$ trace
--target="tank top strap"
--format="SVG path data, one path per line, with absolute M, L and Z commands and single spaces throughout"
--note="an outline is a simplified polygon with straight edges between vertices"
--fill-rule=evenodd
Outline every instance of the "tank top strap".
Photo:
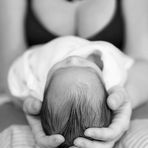
M 32 0 L 27 0 L 27 11 L 31 11 L 32 9 Z

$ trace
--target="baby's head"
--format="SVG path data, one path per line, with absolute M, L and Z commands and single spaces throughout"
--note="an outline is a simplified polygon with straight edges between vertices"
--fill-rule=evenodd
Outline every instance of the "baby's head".
M 62 134 L 65 138 L 65 142 L 58 147 L 62 148 L 66 148 L 73 145 L 73 140 L 78 137 L 85 137 L 84 132 L 87 128 L 92 127 L 106 127 L 110 124 L 111 120 L 111 110 L 107 106 L 106 101 L 107 97 L 107 93 L 104 87 L 103 83 L 101 79 L 93 69 L 89 67 L 80 67 L 74 66 L 72 67 L 66 67 L 58 69 L 51 77 L 49 82 L 47 83 L 46 88 L 44 94 L 44 98 L 40 115 L 41 115 L 41 119 L 42 125 L 44 130 L 47 135 L 56 134 Z

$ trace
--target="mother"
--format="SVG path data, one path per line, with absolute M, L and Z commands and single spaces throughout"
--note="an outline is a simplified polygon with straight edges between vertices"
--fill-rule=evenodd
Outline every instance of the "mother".
M 136 107 L 147 101 L 148 97 L 148 79 L 146 79 L 148 72 L 148 18 L 147 13 L 148 0 L 114 0 L 110 1 L 106 0 L 46 0 L 43 1 L 39 0 L 0 0 L 0 70 L 0 78 L 1 92 L 7 92 L 6 77 L 8 69 L 12 61 L 20 54 L 31 46 L 44 43 L 59 36 L 71 35 L 75 35 L 92 40 L 103 40 L 111 42 L 121 50 L 136 60 L 136 61 L 132 68 L 128 77 L 128 82 L 124 88 L 117 87 L 110 90 L 110 95 L 108 99 L 108 105 L 116 113 L 113 121 L 109 128 L 105 129 L 90 129 L 85 132 L 86 135 L 98 140 L 105 140 L 104 145 L 109 142 L 113 142 L 119 139 L 122 134 L 127 130 L 130 117 L 130 105 L 133 109 Z M 61 135 L 45 136 L 40 125 L 40 120 L 36 119 L 34 115 L 35 115 L 39 112 L 41 103 L 39 102 L 33 103 L 36 106 L 32 106 L 33 99 L 32 97 L 32 102 L 28 100 L 29 101 L 24 102 L 24 109 L 28 115 L 26 114 L 28 120 L 32 128 L 38 142 L 43 147 L 55 147 L 65 140 Z M 92 142 L 81 138 L 79 138 L 74 141 L 75 146 L 88 148 L 99 147 L 101 143 L 97 141 Z

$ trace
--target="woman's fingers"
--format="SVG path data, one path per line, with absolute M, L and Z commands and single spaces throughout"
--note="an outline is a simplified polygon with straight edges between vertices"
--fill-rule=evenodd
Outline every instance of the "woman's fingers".
M 101 147 L 106 148 L 111 148 L 114 144 L 114 142 L 108 142 L 96 141 L 92 141 L 85 138 L 78 138 L 74 140 L 74 145 L 78 147 L 79 148 L 103 148 Z
M 105 128 L 90 128 L 86 130 L 84 134 L 87 136 L 97 140 L 110 141 L 114 140 L 118 140 L 128 128 L 129 126 L 131 114 L 131 105 L 127 98 L 125 98 L 126 96 L 122 90 L 123 89 L 118 89 L 117 94 L 118 97 L 115 99 L 119 101 L 118 102 L 117 104 L 118 108 L 112 112 L 114 113 L 114 114 L 112 122 L 109 127 Z M 113 96 L 115 93 L 114 91 L 114 93 Z M 120 100 L 121 97 L 121 102 Z M 114 109 L 116 108 L 115 106 Z
M 120 138 L 124 132 L 128 129 L 129 125 L 129 120 L 130 122 L 128 115 L 129 117 L 128 113 L 124 112 L 126 113 L 123 115 L 119 115 L 120 113 L 117 114 L 114 118 L 115 118 L 112 122 L 110 126 L 106 128 L 90 128 L 85 131 L 85 135 L 95 139 L 97 140 L 110 141 L 115 140 Z
M 117 115 L 115 115 L 113 120 L 110 126 L 106 128 L 90 128 L 86 130 L 84 134 L 87 136 L 88 136 L 97 140 L 110 141 L 112 140 L 119 139 L 126 130 L 128 129 L 130 120 L 131 112 L 130 105 L 126 104 L 128 105 L 124 106 L 124 109 L 120 110 L 115 113 Z
M 128 99 L 128 95 L 124 88 L 119 86 L 114 86 L 116 87 L 112 87 L 109 91 L 108 90 L 109 96 L 107 100 L 107 103 L 111 110 L 116 110 L 127 101 L 128 101 L 129 97 Z
M 53 148 L 58 146 L 62 143 L 64 142 L 64 137 L 61 135 L 53 135 L 49 136 L 45 135 L 44 131 L 43 131 L 41 123 L 38 117 L 35 117 L 30 115 L 26 115 L 26 117 L 32 129 L 32 131 L 35 137 L 35 139 L 37 142 L 37 143 L 40 147 L 47 148 Z
M 39 146 L 39 147 L 44 148 L 55 148 L 60 145 L 60 144 L 64 142 L 64 137 L 61 135 L 53 135 L 49 136 L 45 135 L 44 131 L 43 130 L 39 116 L 36 116 L 39 114 L 41 107 L 41 101 L 38 100 L 34 98 L 31 97 L 29 98 L 24 101 L 23 107 L 25 114 L 26 112 L 26 117 L 28 122 L 31 127 L 33 134 L 35 138 L 35 140 Z
M 25 113 L 29 114 L 36 115 L 40 112 L 41 106 L 42 105 L 41 101 L 38 100 L 32 97 L 28 97 L 27 100 L 26 98 L 23 104 L 23 109 Z
M 57 148 L 60 144 L 64 142 L 64 138 L 60 135 L 50 135 L 52 136 L 39 137 L 41 138 L 37 139 L 39 141 L 37 142 L 38 144 L 41 148 Z
M 119 87 L 114 87 L 109 91 L 108 104 L 110 108 L 114 111 L 114 116 L 111 125 L 107 128 L 90 128 L 86 130 L 84 134 L 89 137 L 93 138 L 93 139 L 105 141 L 107 147 L 107 144 L 116 140 L 120 138 L 124 132 L 128 129 L 131 113 L 131 108 L 130 103 L 127 98 L 127 95 L 123 88 Z M 35 136 L 35 138 L 39 145 L 46 148 L 47 147 L 56 147 L 62 143 L 63 141 L 64 143 L 64 137 L 60 135 L 58 135 L 46 136 L 44 132 L 43 131 L 41 123 L 38 117 L 32 116 L 31 114 L 35 115 L 39 113 L 41 107 L 41 103 L 40 101 L 33 98 L 28 98 L 24 103 L 24 110 L 27 114 L 28 112 L 27 119 L 30 125 Z M 105 143 L 97 141 L 91 141 L 87 139 L 83 138 L 78 138 L 75 142 L 75 146 L 79 147 L 79 148 L 84 146 L 85 148 L 98 147 Z M 80 143 L 84 145 L 80 147 Z M 82 142 L 77 142 L 80 141 Z

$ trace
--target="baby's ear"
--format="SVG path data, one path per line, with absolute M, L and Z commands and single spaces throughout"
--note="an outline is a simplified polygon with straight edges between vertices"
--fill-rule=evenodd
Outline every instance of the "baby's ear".
M 104 64 L 103 66 L 103 61 L 101 59 L 101 53 L 97 51 L 95 52 L 94 52 L 87 57 L 88 59 L 89 60 L 93 62 L 102 70 L 103 70 Z

